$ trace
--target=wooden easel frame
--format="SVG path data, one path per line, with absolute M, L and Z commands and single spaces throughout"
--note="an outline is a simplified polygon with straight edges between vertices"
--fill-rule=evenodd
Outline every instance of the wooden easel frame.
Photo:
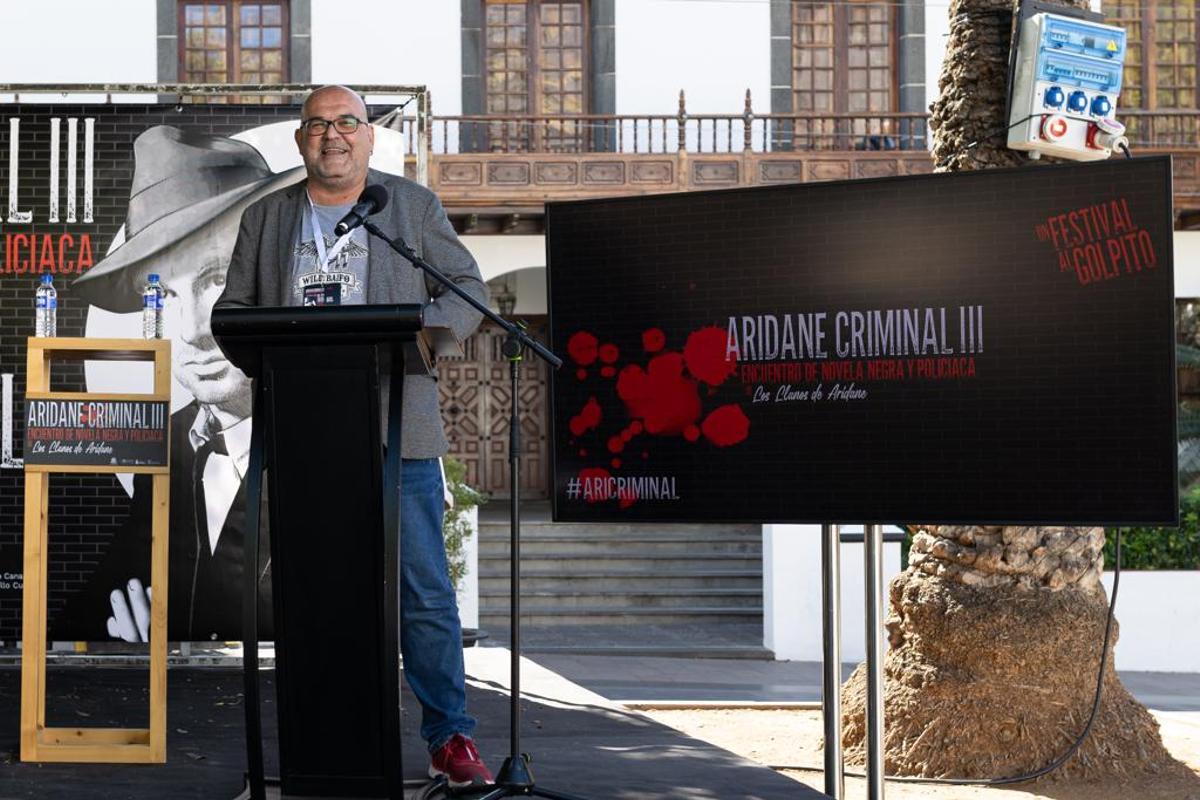
M 166 694 L 168 557 L 169 467 L 34 465 L 25 464 L 23 634 L 21 690 L 20 751 L 21 761 L 91 763 L 164 763 L 166 759 Z M 149 729 L 97 728 L 48 728 L 45 724 L 45 680 L 47 615 L 48 494 L 50 473 L 119 473 L 151 473 L 153 493 L 151 572 Z M 171 382 L 171 349 L 169 340 L 58 338 L 29 338 L 27 354 L 27 399 L 82 400 L 145 400 L 170 401 Z M 103 394 L 51 391 L 51 362 L 84 360 L 153 361 L 153 392 L 149 394 Z

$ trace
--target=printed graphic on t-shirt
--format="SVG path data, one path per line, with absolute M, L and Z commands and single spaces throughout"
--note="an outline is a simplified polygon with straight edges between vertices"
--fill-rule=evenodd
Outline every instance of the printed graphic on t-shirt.
M 363 292 L 362 280 L 367 264 L 368 250 L 352 237 L 331 260 L 325 270 L 321 269 L 317 247 L 312 239 L 298 243 L 294 249 L 294 261 L 297 265 L 297 276 L 293 286 L 294 303 L 308 306 L 314 296 L 312 287 L 338 285 L 338 291 L 326 293 L 326 297 L 337 297 L 336 301 L 342 304 L 361 303 Z M 333 250 L 336 240 L 328 235 L 323 235 L 326 253 Z

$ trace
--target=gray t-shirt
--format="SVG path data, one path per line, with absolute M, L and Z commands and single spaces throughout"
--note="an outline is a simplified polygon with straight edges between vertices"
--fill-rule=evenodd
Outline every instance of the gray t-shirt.
M 349 239 L 323 269 L 314 240 L 311 209 L 306 205 L 302 218 L 299 239 L 294 246 L 292 258 L 292 290 L 289 295 L 289 305 L 360 304 L 365 303 L 368 260 L 368 232 L 361 226 L 352 231 Z M 337 238 L 333 233 L 334 226 L 354 207 L 352 203 L 335 206 L 314 204 L 327 256 L 333 252 Z

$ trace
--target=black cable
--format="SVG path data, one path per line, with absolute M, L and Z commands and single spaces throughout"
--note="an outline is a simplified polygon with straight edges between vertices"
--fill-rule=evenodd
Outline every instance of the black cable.
M 1041 777 L 1059 768 L 1073 756 L 1087 739 L 1098 713 L 1100 703 L 1118 592 L 1121 566 L 1121 528 L 1116 529 L 1114 577 L 1112 592 L 1107 617 L 1096 687 L 1088 720 L 1082 732 L 1066 751 L 1049 764 L 1033 772 L 1016 776 L 987 779 L 965 779 L 910 776 L 885 776 L 885 780 L 896 782 L 962 785 L 996 786 L 1027 782 Z M 770 765 L 771 769 L 780 770 L 789 769 L 822 772 L 822 767 Z M 864 773 L 844 770 L 846 776 L 864 778 Z
M 1092 122 L 1093 118 L 1069 114 L 1058 114 L 1055 112 L 1039 112 L 1028 115 L 1002 129 L 996 129 L 990 132 L 984 138 L 972 142 L 966 145 L 966 149 L 971 149 L 977 146 L 981 140 L 985 140 L 997 135 L 1006 133 L 1013 128 L 1036 117 L 1044 117 L 1056 115 L 1071 120 L 1086 122 Z

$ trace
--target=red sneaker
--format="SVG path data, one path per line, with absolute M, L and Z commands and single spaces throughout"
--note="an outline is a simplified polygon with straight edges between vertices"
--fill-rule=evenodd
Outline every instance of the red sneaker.
M 461 734 L 456 734 L 432 755 L 429 773 L 430 778 L 445 776 L 449 785 L 455 788 L 473 785 L 484 785 L 493 783 L 493 777 L 480 757 L 471 739 Z

